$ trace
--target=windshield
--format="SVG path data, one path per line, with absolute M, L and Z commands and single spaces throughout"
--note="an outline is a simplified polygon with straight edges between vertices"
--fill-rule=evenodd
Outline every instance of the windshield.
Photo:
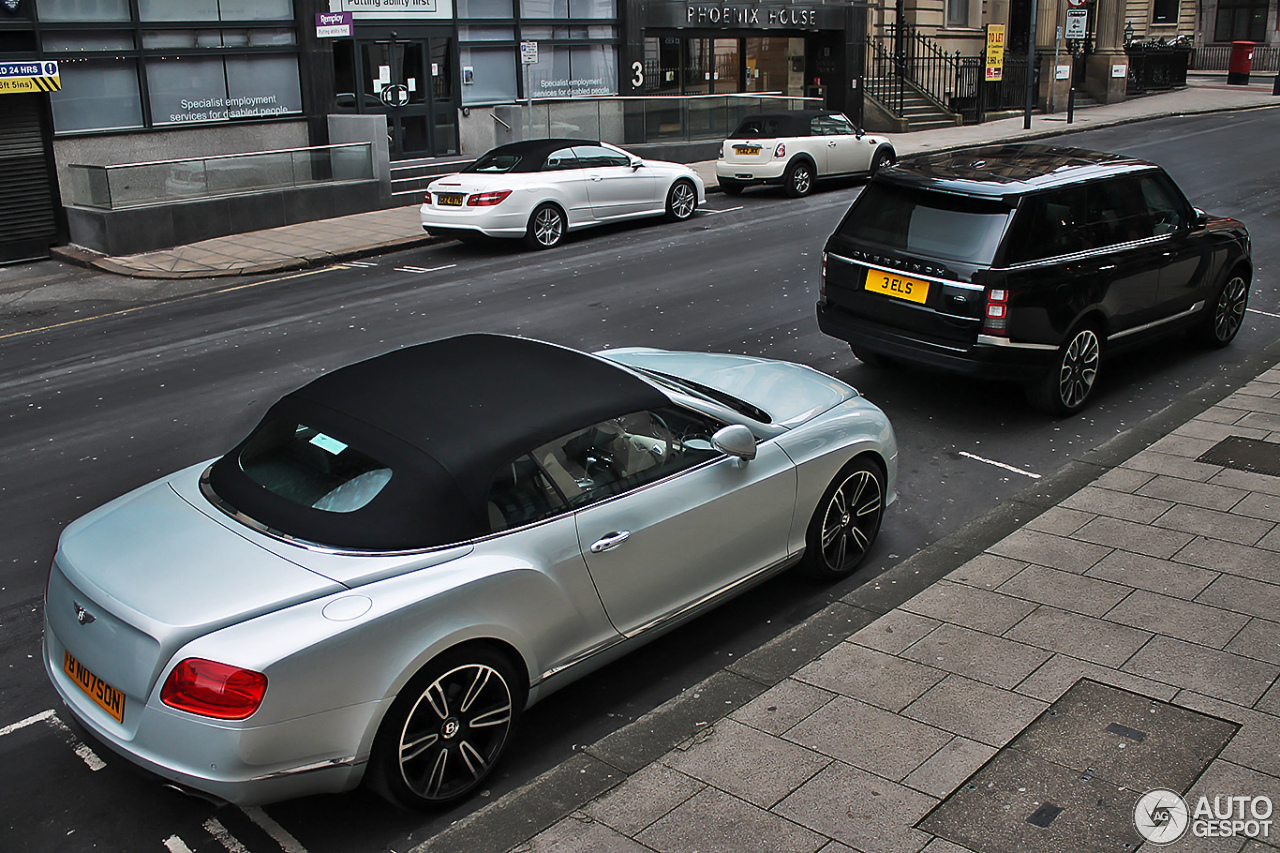
M 910 189 L 889 184 L 872 183 L 864 191 L 841 224 L 837 234 L 860 243 L 867 243 L 913 255 L 976 264 L 991 264 L 1013 209 L 1000 201 L 973 198 L 946 193 Z
M 364 507 L 378 495 L 391 479 L 392 470 L 368 455 L 312 427 L 281 418 L 274 418 L 265 422 L 243 449 L 239 458 L 240 466 L 249 479 L 273 493 L 303 507 L 338 513 L 349 513 Z
M 686 378 L 675 376 L 650 369 L 635 367 L 641 372 L 679 391 L 704 398 L 751 418 L 757 422 L 767 424 L 772 423 L 772 418 L 768 413 L 756 406 L 737 397 Z

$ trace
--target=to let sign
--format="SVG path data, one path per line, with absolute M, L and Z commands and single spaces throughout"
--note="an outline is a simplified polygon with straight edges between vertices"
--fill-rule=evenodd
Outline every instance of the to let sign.
M 987 24 L 987 30 L 985 72 L 985 80 L 990 81 L 1002 81 L 1006 34 L 1005 24 Z
M 59 91 L 61 85 L 57 61 L 39 60 L 22 62 L 8 62 L 0 63 L 0 94 Z

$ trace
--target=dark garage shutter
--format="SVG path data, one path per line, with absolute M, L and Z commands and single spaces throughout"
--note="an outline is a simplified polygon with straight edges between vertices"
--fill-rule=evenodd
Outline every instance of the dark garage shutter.
M 48 256 L 50 246 L 59 241 L 59 222 L 56 209 L 57 197 L 52 181 L 52 170 L 42 132 L 43 93 L 0 95 L 0 263 Z

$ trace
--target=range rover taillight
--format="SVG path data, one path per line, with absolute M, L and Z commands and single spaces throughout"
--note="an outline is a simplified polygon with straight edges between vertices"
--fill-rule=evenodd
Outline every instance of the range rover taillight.
M 827 290 L 826 286 L 827 270 L 827 264 L 828 256 L 825 251 L 821 253 L 820 272 L 820 298 L 825 301 Z
M 1009 290 L 1002 288 L 989 288 L 986 293 L 986 302 L 983 315 L 983 332 L 992 335 L 1007 336 L 1007 331 L 1009 303 Z

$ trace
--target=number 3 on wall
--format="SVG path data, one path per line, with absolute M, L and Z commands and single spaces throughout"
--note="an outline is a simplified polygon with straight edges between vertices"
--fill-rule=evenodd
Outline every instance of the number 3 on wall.
M 632 64 L 633 77 L 631 82 L 634 88 L 639 88 L 644 84 L 643 66 L 642 62 L 637 61 Z

